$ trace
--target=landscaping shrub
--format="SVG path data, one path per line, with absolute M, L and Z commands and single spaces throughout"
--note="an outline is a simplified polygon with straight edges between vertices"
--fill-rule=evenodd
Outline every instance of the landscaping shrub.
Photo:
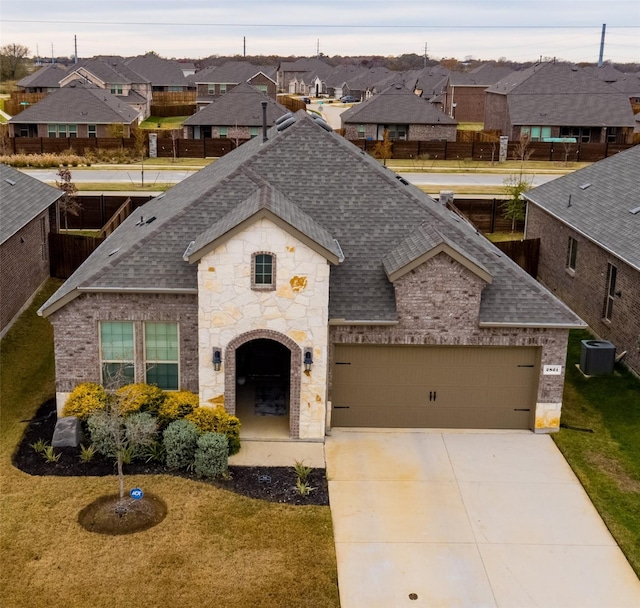
M 93 413 L 105 409 L 107 402 L 107 393 L 101 385 L 93 383 L 81 383 L 74 388 L 69 397 L 62 411 L 62 416 L 75 416 L 81 420 L 85 420 Z
M 184 419 L 171 422 L 163 432 L 163 439 L 165 450 L 165 459 L 168 468 L 173 469 L 187 468 L 193 464 L 198 440 L 200 434 L 197 427 L 190 421 Z
M 190 413 L 199 406 L 199 396 L 192 392 L 188 391 L 167 392 L 164 401 L 160 406 L 158 410 L 158 414 L 161 424 L 166 424 L 170 422 L 184 417 Z
M 113 411 L 99 411 L 90 415 L 87 420 L 87 425 L 92 443 L 96 450 L 105 456 L 116 457 L 120 454 L 125 462 L 142 454 L 145 448 L 154 443 L 157 430 L 157 421 L 149 412 L 140 412 L 134 413 L 125 418 Z
M 157 414 L 166 396 L 164 392 L 156 386 L 143 383 L 136 383 L 126 385 L 118 389 L 115 393 L 120 413 L 125 416 L 138 411 L 148 411 Z
M 236 454 L 240 449 L 240 422 L 238 418 L 228 413 L 223 406 L 218 406 L 214 408 L 206 407 L 197 407 L 184 418 L 194 423 L 201 433 L 211 432 L 224 434 L 227 437 L 229 446 L 229 455 Z
M 224 434 L 207 432 L 199 437 L 194 459 L 194 467 L 196 475 L 200 477 L 212 479 L 226 476 L 228 472 L 228 454 L 229 450 L 227 437 Z

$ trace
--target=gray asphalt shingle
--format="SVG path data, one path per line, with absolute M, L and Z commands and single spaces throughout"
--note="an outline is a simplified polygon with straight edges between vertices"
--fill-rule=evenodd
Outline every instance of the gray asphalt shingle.
M 526 193 L 527 199 L 624 261 L 640 271 L 640 144 L 628 150 L 540 186 Z M 630 212 L 635 209 L 639 210 L 634 214 Z
M 356 321 L 392 321 L 397 319 L 394 288 L 388 279 L 382 261 L 384 256 L 402 243 L 409 234 L 425 223 L 432 225 L 443 238 L 452 243 L 491 275 L 492 283 L 483 290 L 480 315 L 480 323 L 546 326 L 574 326 L 582 324 L 572 312 L 465 222 L 415 187 L 399 183 L 394 174 L 334 132 L 326 132 L 302 111 L 296 114 L 296 123 L 279 133 L 271 128 L 267 143 L 256 138 L 171 189 L 161 198 L 152 200 L 124 222 L 96 251 L 42 308 L 47 315 L 76 294 L 78 289 L 121 288 L 147 290 L 197 290 L 196 264 L 189 264 L 182 258 L 189 244 L 203 233 L 203 227 L 214 225 L 265 186 L 278 192 L 340 244 L 345 261 L 331 267 L 329 318 Z M 155 222 L 138 225 L 141 213 L 144 217 L 155 216 Z
M 0 164 L 0 244 L 3 243 L 41 213 L 62 196 L 61 191 L 4 164 Z

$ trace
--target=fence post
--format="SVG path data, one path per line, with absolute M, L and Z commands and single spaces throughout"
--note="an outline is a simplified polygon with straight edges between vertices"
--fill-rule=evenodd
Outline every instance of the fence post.
M 448 160 L 448 142 L 446 139 L 444 142 L 444 160 Z
M 494 233 L 495 225 L 495 218 L 496 212 L 497 202 L 495 198 L 493 198 L 492 207 L 491 219 L 490 226 L 490 233 Z

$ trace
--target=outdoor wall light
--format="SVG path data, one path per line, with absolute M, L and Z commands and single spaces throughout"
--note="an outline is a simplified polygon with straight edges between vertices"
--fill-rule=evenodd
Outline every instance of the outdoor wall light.
M 310 349 L 306 349 L 304 353 L 304 365 L 305 371 L 310 371 L 313 363 L 312 355 L 312 351 Z
M 213 351 L 213 363 L 214 371 L 220 371 L 222 362 L 221 353 L 221 351 L 217 349 Z

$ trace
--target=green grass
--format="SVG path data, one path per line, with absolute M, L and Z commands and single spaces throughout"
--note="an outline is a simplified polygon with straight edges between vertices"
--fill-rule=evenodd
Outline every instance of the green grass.
M 570 337 L 562 418 L 563 427 L 553 438 L 581 482 L 635 571 L 640 577 L 640 380 L 621 366 L 616 366 L 615 375 L 585 378 L 575 366 L 580 360 L 581 340 L 593 338 L 587 331 L 572 331 Z M 576 429 L 590 429 L 592 433 Z
M 173 129 L 182 128 L 182 123 L 189 118 L 189 116 L 163 117 L 150 116 L 142 122 L 139 126 L 142 129 Z
M 457 173 L 467 173 L 471 171 L 503 173 L 510 174 L 520 170 L 522 165 L 520 161 L 508 160 L 503 162 L 479 161 L 469 159 L 451 160 L 445 160 L 427 159 L 423 160 L 401 159 L 387 159 L 386 164 L 391 170 L 404 172 L 419 171 L 448 172 Z M 579 162 L 571 162 L 567 163 L 547 161 L 526 161 L 523 167 L 523 173 L 567 173 L 590 165 L 591 163 Z
M 486 238 L 492 242 L 503 242 L 517 240 L 524 240 L 524 232 L 495 232 L 493 233 L 485 233 Z
M 0 343 L 0 471 L 0 564 L 0 605 L 15 608 L 75 608 L 140 605 L 147 606 L 199 606 L 205 608 L 288 607 L 338 607 L 337 572 L 330 511 L 328 507 L 297 507 L 252 500 L 217 488 L 208 484 L 172 476 L 125 476 L 127 487 L 138 486 L 161 497 L 169 505 L 166 520 L 152 529 L 132 535 L 111 537 L 87 532 L 77 522 L 78 511 L 100 496 L 117 493 L 117 477 L 32 477 L 12 467 L 11 456 L 29 420 L 42 402 L 54 395 L 54 367 L 52 333 L 49 322 L 34 313 L 60 283 L 51 281 Z

